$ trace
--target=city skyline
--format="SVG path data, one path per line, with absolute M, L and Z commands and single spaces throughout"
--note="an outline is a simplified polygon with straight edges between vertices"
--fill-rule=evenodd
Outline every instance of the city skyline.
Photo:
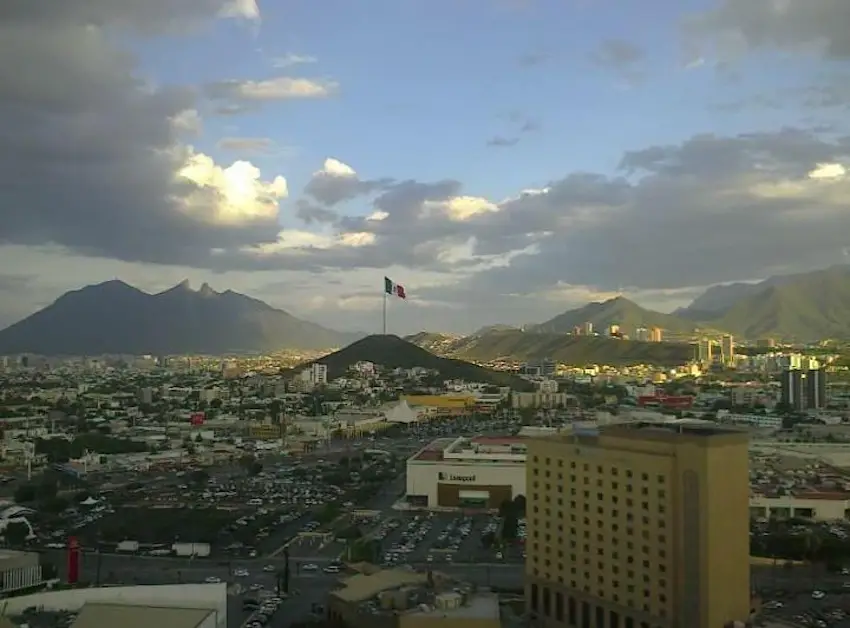
M 686 304 L 709 285 L 824 267 L 848 261 L 847 216 L 839 210 L 847 190 L 848 143 L 841 116 L 850 96 L 844 88 L 850 45 L 840 2 L 823 0 L 802 18 L 797 5 L 703 0 L 649 9 L 552 0 L 404 3 L 375 0 L 369 11 L 341 2 L 317 7 L 249 0 L 190 0 L 176 12 L 170 4 L 74 0 L 52 13 L 37 3 L 8 11 L 0 50 L 23 66 L 3 78 L 0 227 L 0 325 L 8 325 L 72 289 L 117 277 L 147 290 L 162 290 L 184 278 L 254 295 L 300 317 L 339 329 L 373 329 L 381 308 L 381 278 L 388 275 L 407 288 L 403 319 L 411 329 L 471 330 L 471 324 L 522 323 L 621 294 L 663 312 Z

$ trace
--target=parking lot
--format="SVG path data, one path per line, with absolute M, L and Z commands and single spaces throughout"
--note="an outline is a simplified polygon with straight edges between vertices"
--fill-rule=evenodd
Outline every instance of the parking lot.
M 804 594 L 792 594 L 785 591 L 765 592 L 772 595 L 764 599 L 760 616 L 766 619 L 772 619 L 789 622 L 795 625 L 817 628 L 850 628 L 850 590 L 844 587 L 829 591 L 817 590 Z

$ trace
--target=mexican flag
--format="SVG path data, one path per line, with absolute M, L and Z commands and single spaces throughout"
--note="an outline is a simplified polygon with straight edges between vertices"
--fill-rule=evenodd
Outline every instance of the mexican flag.
M 406 294 L 405 290 L 403 286 L 394 282 L 386 276 L 384 279 L 384 287 L 385 293 L 390 295 L 394 295 L 402 299 L 406 299 Z

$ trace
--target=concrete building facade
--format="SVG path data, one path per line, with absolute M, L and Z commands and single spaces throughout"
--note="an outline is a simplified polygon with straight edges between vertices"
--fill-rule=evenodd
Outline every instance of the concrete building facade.
M 525 494 L 526 484 L 525 459 L 526 439 L 515 437 L 478 437 L 470 439 L 461 437 L 437 439 L 411 457 L 407 462 L 406 487 L 407 499 L 411 504 L 428 507 L 463 507 L 496 509 L 504 502 Z
M 604 426 L 597 431 L 530 440 L 528 450 L 526 598 L 529 608 L 547 625 L 586 628 L 717 628 L 735 620 L 747 621 L 750 609 L 748 447 L 747 433 L 704 423 L 684 421 L 669 423 L 634 423 Z

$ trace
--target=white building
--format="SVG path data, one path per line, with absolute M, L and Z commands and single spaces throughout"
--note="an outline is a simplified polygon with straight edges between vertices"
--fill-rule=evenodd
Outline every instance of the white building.
M 777 415 L 744 414 L 730 413 L 724 413 L 720 411 L 717 416 L 719 422 L 728 423 L 762 429 L 781 429 L 783 424 L 782 417 Z
M 463 437 L 437 439 L 418 452 L 407 461 L 407 498 L 410 504 L 426 507 L 451 507 L 498 508 L 503 502 L 512 500 L 526 491 L 526 475 L 525 470 L 526 448 L 525 439 L 520 437 L 482 437 L 468 438 Z

